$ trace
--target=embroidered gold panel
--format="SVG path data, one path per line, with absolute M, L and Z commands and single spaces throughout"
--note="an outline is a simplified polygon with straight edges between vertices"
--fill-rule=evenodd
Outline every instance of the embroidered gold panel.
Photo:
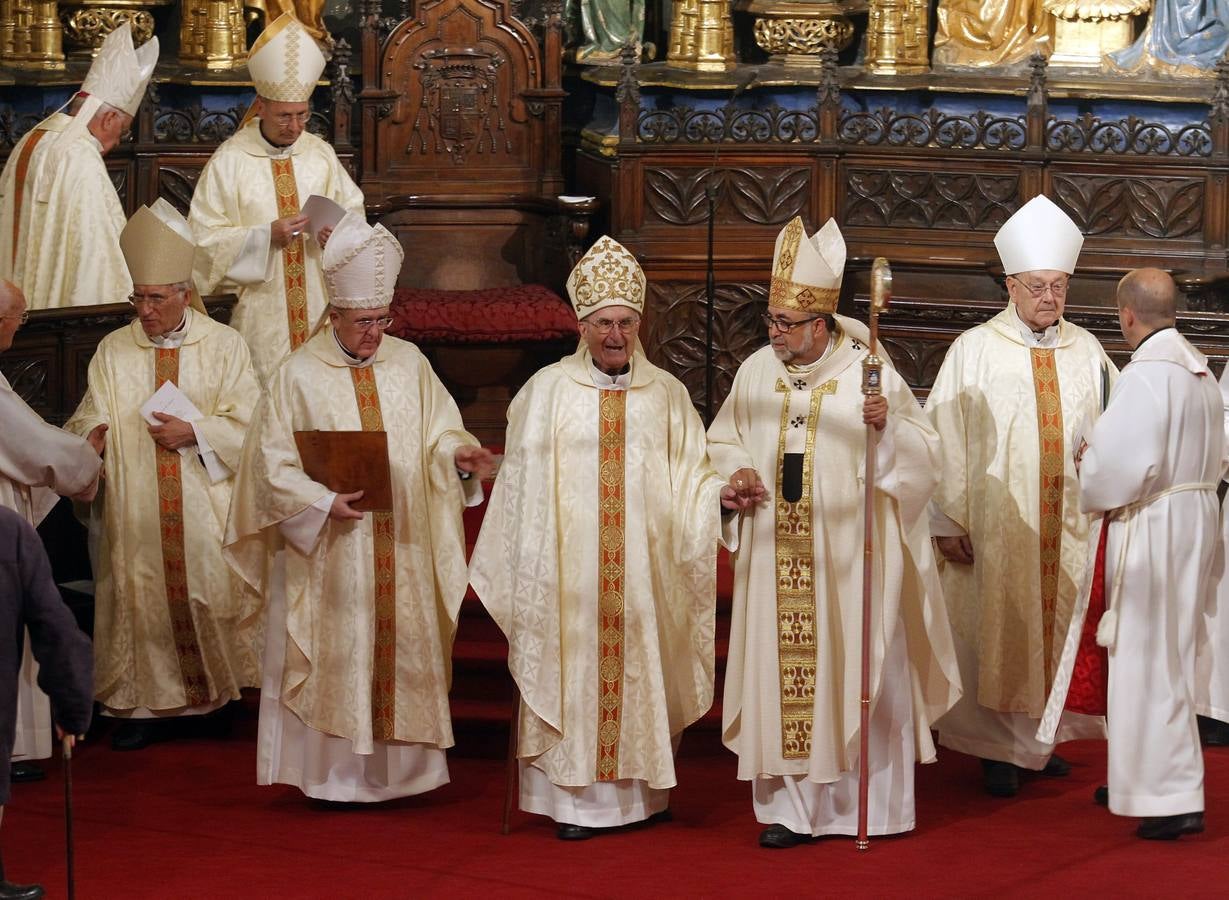
M 784 381 L 778 381 L 775 389 L 783 394 L 778 451 L 775 513 L 776 591 L 780 685 L 782 758 L 787 759 L 804 759 L 810 756 L 817 662 L 816 621 L 812 520 L 812 483 L 814 444 L 824 395 L 836 393 L 836 381 L 829 381 L 812 390 L 805 422 L 790 420 L 791 391 Z M 796 503 L 787 502 L 782 495 L 787 432 L 796 427 L 806 427 L 801 496 Z
M 33 151 L 39 142 L 48 132 L 44 129 L 35 129 L 31 133 L 22 150 L 16 164 L 14 187 L 14 197 L 11 262 L 15 268 L 20 223 L 23 206 L 24 189 L 28 173 L 28 167 Z
M 1063 487 L 1065 466 L 1064 435 L 1060 390 L 1053 349 L 1033 348 L 1031 354 L 1036 401 L 1040 455 L 1039 528 L 1041 602 L 1046 692 L 1050 690 L 1055 663 L 1053 633 L 1060 572 L 1063 519 Z
M 309 336 L 305 274 L 305 238 L 301 235 L 290 241 L 282 251 L 284 275 L 284 285 L 290 345 L 292 351 L 302 345 Z M 299 214 L 301 206 L 297 193 L 297 186 L 294 175 L 292 157 L 271 160 L 279 218 Z
M 624 668 L 625 478 L 625 413 L 626 391 L 600 391 L 599 407 L 599 517 L 598 580 L 599 586 L 598 719 L 597 776 L 598 781 L 612 781 L 618 778 L 618 754 L 621 725 L 622 685 Z
M 393 740 L 395 728 L 396 667 L 396 591 L 395 568 L 395 519 L 392 511 L 375 511 L 373 515 L 373 548 L 375 585 L 374 598 L 375 626 L 372 674 L 372 726 L 374 740 Z M 350 368 L 363 431 L 384 431 L 384 426 L 373 366 Z
M 180 452 L 155 445 L 158 486 L 160 532 L 167 606 L 183 683 L 186 707 L 209 702 L 209 690 L 199 641 L 191 611 L 186 568 L 182 473 Z M 155 391 L 166 382 L 177 384 L 179 361 L 179 349 L 157 349 L 155 363 Z

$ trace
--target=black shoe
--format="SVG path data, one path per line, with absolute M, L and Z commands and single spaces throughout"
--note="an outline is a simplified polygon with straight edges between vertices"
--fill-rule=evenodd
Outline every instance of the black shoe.
M 41 885 L 33 884 L 22 885 L 0 880 L 0 900 L 37 900 L 45 895 Z
M 982 759 L 982 763 L 985 791 L 992 796 L 1003 798 L 1015 797 L 1019 789 L 1019 770 L 1015 765 L 999 761 Z
M 10 768 L 10 779 L 11 783 L 24 783 L 40 781 L 46 779 L 46 774 L 42 768 L 34 764 L 26 762 L 13 762 Z
M 173 737 L 171 723 L 142 719 L 124 721 L 116 729 L 111 738 L 111 749 L 119 751 L 131 751 L 143 749 L 152 744 L 169 740 Z
M 1047 777 L 1065 777 L 1069 775 L 1072 767 L 1070 763 L 1056 753 L 1053 753 L 1040 773 Z
M 1198 716 L 1198 724 L 1200 737 L 1202 745 L 1210 747 L 1229 746 L 1229 723 L 1206 717 Z
M 787 849 L 805 843 L 811 842 L 814 838 L 808 834 L 799 834 L 779 824 L 769 826 L 762 831 L 759 840 L 759 845 L 764 848 L 775 849 Z
M 557 835 L 558 839 L 566 841 L 576 841 L 587 840 L 595 836 L 598 831 L 594 828 L 567 823 L 559 823 L 557 826 Z
M 659 812 L 653 814 L 645 820 L 645 824 L 655 824 L 672 822 L 673 818 L 671 810 L 667 808 Z
M 1108 785 L 1101 785 L 1094 790 L 1093 799 L 1095 804 L 1108 808 L 1109 792 Z
M 1144 818 L 1136 830 L 1136 836 L 1148 840 L 1173 840 L 1184 834 L 1198 834 L 1204 832 L 1204 818 L 1203 811 L 1169 816 Z

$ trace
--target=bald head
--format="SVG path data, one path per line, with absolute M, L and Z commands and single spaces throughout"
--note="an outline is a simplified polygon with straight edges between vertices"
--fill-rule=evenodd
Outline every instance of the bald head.
M 1130 309 L 1141 324 L 1153 329 L 1171 326 L 1175 323 L 1177 288 L 1175 283 L 1167 272 L 1155 268 L 1143 268 L 1130 271 L 1120 281 L 1117 288 L 1117 303 L 1120 309 Z
M 14 284 L 8 280 L 0 279 L 0 315 L 8 315 L 19 314 L 25 310 L 26 302 L 22 291 Z

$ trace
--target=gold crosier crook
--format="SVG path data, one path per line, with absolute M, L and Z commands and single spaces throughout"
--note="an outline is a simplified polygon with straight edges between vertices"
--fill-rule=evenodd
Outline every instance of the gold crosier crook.
M 870 662 L 874 511 L 875 467 L 878 432 L 872 424 L 866 425 L 863 585 L 861 653 L 860 722 L 860 741 L 858 791 L 858 829 L 855 847 L 861 851 L 869 850 L 868 829 L 870 683 Z M 869 322 L 870 341 L 868 355 L 862 360 L 862 395 L 867 398 L 881 395 L 883 362 L 876 352 L 878 348 L 878 319 L 889 303 L 891 296 L 892 274 L 886 258 L 877 257 L 872 265 Z

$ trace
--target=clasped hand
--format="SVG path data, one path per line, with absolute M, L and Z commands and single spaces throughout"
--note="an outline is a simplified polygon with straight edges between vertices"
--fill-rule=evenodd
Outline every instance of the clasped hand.
M 191 423 L 162 412 L 154 412 L 153 416 L 159 420 L 160 425 L 149 425 L 148 429 L 151 436 L 159 446 L 169 450 L 176 450 L 186 447 L 194 446 L 196 442 L 195 432 Z

